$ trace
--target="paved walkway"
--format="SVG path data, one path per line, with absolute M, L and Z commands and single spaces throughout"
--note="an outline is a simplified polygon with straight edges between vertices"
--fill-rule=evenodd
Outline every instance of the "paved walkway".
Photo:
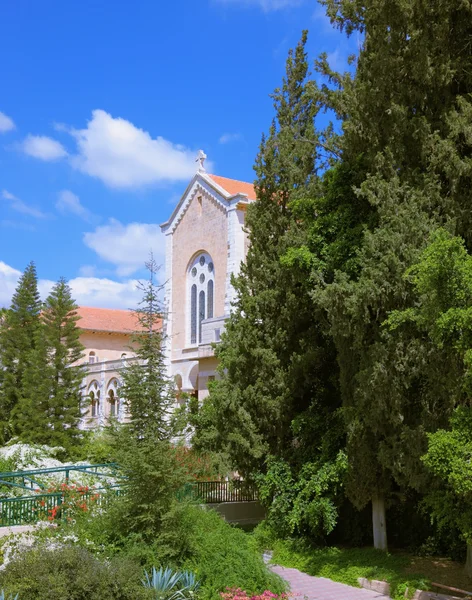
M 353 587 L 324 578 L 311 576 L 292 568 L 287 568 L 276 565 L 270 565 L 271 570 L 277 574 L 289 583 L 291 591 L 294 595 L 294 598 L 306 598 L 312 600 L 390 600 L 388 597 L 377 592 L 360 588 Z

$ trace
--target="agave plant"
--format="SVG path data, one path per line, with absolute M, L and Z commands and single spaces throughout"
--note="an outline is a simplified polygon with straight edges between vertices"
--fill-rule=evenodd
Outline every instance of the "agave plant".
M 188 571 L 182 571 L 181 573 L 180 582 L 182 586 L 182 591 L 187 590 L 195 594 L 198 590 L 201 582 L 197 581 L 195 573 Z
M 200 584 L 196 579 L 195 574 L 189 571 L 175 571 L 168 567 L 164 569 L 161 567 L 158 571 L 154 566 L 150 575 L 145 570 L 145 579 L 141 581 L 145 587 L 153 591 L 156 600 L 185 600 L 194 596 L 198 589 Z
M 11 595 L 7 597 L 2 589 L 0 592 L 0 600 L 18 600 L 18 594 L 14 597 Z

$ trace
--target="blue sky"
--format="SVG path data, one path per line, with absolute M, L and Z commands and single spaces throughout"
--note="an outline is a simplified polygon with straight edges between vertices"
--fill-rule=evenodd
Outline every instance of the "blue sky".
M 159 262 L 163 262 L 163 241 L 158 225 L 167 219 L 194 172 L 197 149 L 205 149 L 213 173 L 252 182 L 252 168 L 262 132 L 267 130 L 274 113 L 269 93 L 281 83 L 288 49 L 296 45 L 303 28 L 309 29 L 308 51 L 312 59 L 325 50 L 334 68 L 345 68 L 347 55 L 356 50 L 355 43 L 332 29 L 321 7 L 312 0 L 140 0 L 132 3 L 121 0 L 83 0 L 79 2 L 18 0 L 0 5 L 0 225 L 0 306 L 8 304 L 19 274 L 30 260 L 35 260 L 43 296 L 60 275 L 69 278 L 79 304 L 129 308 L 136 304 L 135 280 L 143 275 L 142 265 L 151 246 Z

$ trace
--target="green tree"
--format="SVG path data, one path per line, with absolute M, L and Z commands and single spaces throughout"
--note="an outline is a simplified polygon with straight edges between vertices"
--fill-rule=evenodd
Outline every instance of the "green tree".
M 31 353 L 23 384 L 23 393 L 15 419 L 17 433 L 22 441 L 48 444 L 54 446 L 62 446 L 69 450 L 77 443 L 79 436 L 78 426 L 82 415 L 82 391 L 83 369 L 79 362 L 83 359 L 83 347 L 80 341 L 80 330 L 77 324 L 80 318 L 77 313 L 77 305 L 73 299 L 71 290 L 65 279 L 61 278 L 54 286 L 43 307 L 41 315 L 41 326 L 36 333 L 34 348 Z
M 466 571 L 468 576 L 472 577 L 472 468 L 470 462 L 472 451 L 472 413 L 470 406 L 457 408 L 451 419 L 451 431 L 440 430 L 428 435 L 428 451 L 422 458 L 423 462 L 434 477 L 431 487 L 424 500 L 424 504 L 430 513 L 432 519 L 440 529 L 448 529 L 452 527 L 459 530 L 467 546 Z
M 125 369 L 122 375 L 121 394 L 125 401 L 130 414 L 129 429 L 137 439 L 147 438 L 155 442 L 159 440 L 170 440 L 174 432 L 172 415 L 175 402 L 175 394 L 174 387 L 167 375 L 162 324 L 163 312 L 159 298 L 161 286 L 156 283 L 158 266 L 152 255 L 146 265 L 149 272 L 149 281 L 140 284 L 140 289 L 143 295 L 139 307 L 135 312 L 136 318 L 137 330 L 132 337 L 133 350 L 137 359 Z
M 37 285 L 37 275 L 34 263 L 30 263 L 20 278 L 9 309 L 4 313 L 0 330 L 0 363 L 2 370 L 0 377 L 0 439 L 3 444 L 15 433 L 15 416 L 24 393 L 24 376 L 31 360 L 31 354 L 34 349 L 40 322 L 41 303 Z
M 148 541 L 154 541 L 161 535 L 164 524 L 175 507 L 177 490 L 185 483 L 185 476 L 172 446 L 177 433 L 174 426 L 173 411 L 175 404 L 175 390 L 167 375 L 164 349 L 164 336 L 162 328 L 163 313 L 159 297 L 161 286 L 156 283 L 158 267 L 152 255 L 146 265 L 149 275 L 148 281 L 140 284 L 142 299 L 136 312 L 136 331 L 132 338 L 133 348 L 137 360 L 123 371 L 120 393 L 125 400 L 130 416 L 130 420 L 117 429 L 115 436 L 116 455 L 124 477 L 125 493 L 117 506 L 120 525 L 118 529 L 125 535 L 138 534 Z
M 424 500 L 434 522 L 442 529 L 452 527 L 459 529 L 467 545 L 467 573 L 472 576 L 472 513 L 470 509 L 472 490 L 470 483 L 470 457 L 472 449 L 472 420 L 470 406 L 472 391 L 472 257 L 467 251 L 464 240 L 440 228 L 430 236 L 430 242 L 419 258 L 418 262 L 407 271 L 405 278 L 413 288 L 416 298 L 414 305 L 402 311 L 394 311 L 390 315 L 386 325 L 394 332 L 407 332 L 412 339 L 419 338 L 434 348 L 442 360 L 442 365 L 438 364 L 440 384 L 447 389 L 450 401 L 446 408 L 457 406 L 450 420 L 450 430 L 442 429 L 428 435 L 428 449 L 422 460 L 433 477 Z M 440 388 L 434 380 L 425 382 L 437 393 Z
M 443 362 L 444 355 L 428 341 L 405 330 L 394 332 L 381 326 L 392 310 L 409 308 L 416 298 L 403 274 L 415 262 L 427 242 L 429 232 L 445 222 L 468 240 L 470 235 L 468 197 L 472 174 L 470 125 L 472 84 L 471 55 L 463 49 L 472 34 L 472 6 L 468 3 L 404 1 L 370 0 L 361 3 L 348 0 L 323 0 L 333 21 L 349 34 L 355 31 L 365 34 L 354 78 L 334 75 L 322 57 L 319 67 L 334 83 L 334 90 L 326 89 L 327 97 L 343 120 L 342 161 L 349 166 L 360 160 L 365 172 L 355 190 L 357 196 L 371 205 L 373 214 L 363 232 L 353 271 L 342 264 L 335 273 L 332 282 L 315 291 L 318 304 L 326 311 L 338 355 L 349 464 L 348 495 L 359 508 L 372 500 L 375 547 L 386 548 L 385 501 L 392 490 L 409 486 L 420 488 L 425 478 L 420 458 L 426 447 L 426 431 L 433 431 L 446 423 L 454 402 L 445 383 L 452 380 L 447 370 L 454 359 Z
M 246 263 L 242 265 L 240 275 L 233 281 L 237 298 L 217 352 L 220 363 L 221 378 L 212 385 L 211 392 L 194 420 L 196 431 L 193 441 L 196 447 L 219 451 L 229 456 L 234 467 L 247 476 L 264 469 L 264 458 L 269 454 L 302 464 L 302 455 L 318 454 L 329 422 L 334 421 L 337 398 L 335 357 L 332 348 L 313 316 L 313 303 L 310 296 L 309 272 L 303 263 L 286 264 L 283 259 L 290 248 L 301 243 L 304 231 L 292 208 L 297 198 L 318 186 L 317 170 L 325 163 L 324 151 L 318 143 L 322 136 L 315 128 L 315 119 L 319 109 L 309 75 L 305 44 L 308 36 L 305 31 L 297 48 L 289 53 L 283 85 L 272 94 L 276 115 L 267 137 L 263 137 L 255 167 L 257 201 L 249 206 L 246 220 L 250 242 Z

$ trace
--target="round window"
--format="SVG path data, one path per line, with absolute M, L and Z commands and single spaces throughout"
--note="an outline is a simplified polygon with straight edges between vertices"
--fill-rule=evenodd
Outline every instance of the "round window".
M 197 273 L 197 271 L 196 267 L 193 267 L 191 271 L 192 276 L 195 277 Z
M 200 276 L 199 280 L 201 281 L 199 282 L 203 284 L 205 280 L 205 275 L 202 273 Z
M 213 272 L 214 266 L 212 262 L 211 261 L 208 265 L 208 269 L 210 273 Z
M 204 265 L 206 261 L 204 256 L 201 256 L 199 260 L 201 266 L 203 266 Z

